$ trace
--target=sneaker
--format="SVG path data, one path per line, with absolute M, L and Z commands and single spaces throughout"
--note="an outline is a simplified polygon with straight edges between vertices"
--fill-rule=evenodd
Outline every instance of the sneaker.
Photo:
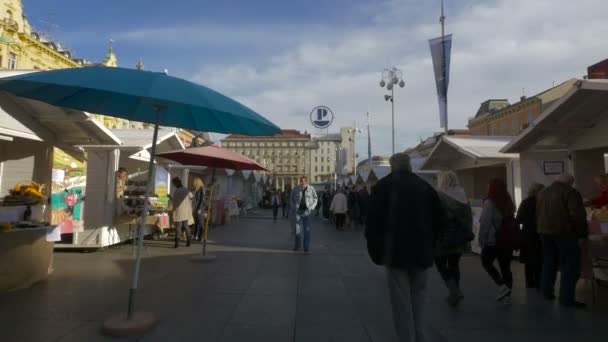
M 496 301 L 500 301 L 502 300 L 510 294 L 511 290 L 505 285 L 501 285 L 498 290 L 498 294 L 496 298 Z

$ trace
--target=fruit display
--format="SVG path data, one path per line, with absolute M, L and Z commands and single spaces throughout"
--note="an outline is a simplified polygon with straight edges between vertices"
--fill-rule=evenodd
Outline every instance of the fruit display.
M 45 185 L 31 181 L 28 183 L 20 182 L 11 190 L 9 195 L 5 197 L 3 203 L 5 206 L 26 205 L 33 205 L 41 203 L 46 200 L 46 196 L 44 196 L 42 192 L 43 192 Z

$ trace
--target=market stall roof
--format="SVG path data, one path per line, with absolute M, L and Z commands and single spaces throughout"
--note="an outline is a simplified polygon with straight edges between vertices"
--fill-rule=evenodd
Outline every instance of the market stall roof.
M 422 167 L 426 161 L 428 157 L 411 157 L 410 161 L 411 163 L 412 168 L 412 172 L 418 174 L 434 174 L 438 172 L 439 171 L 433 170 L 423 170 Z
M 578 80 L 572 88 L 561 98 L 543 112 L 536 120 L 511 142 L 502 149 L 502 152 L 513 153 L 531 150 L 543 151 L 571 149 L 576 142 L 583 139 L 591 129 L 602 130 L 598 125 L 604 120 L 602 124 L 607 124 L 608 110 L 608 80 Z M 595 144 L 599 147 L 605 146 L 606 140 L 598 136 L 593 138 L 587 143 Z
M 359 177 L 364 183 L 367 182 L 368 178 L 370 174 L 370 171 L 366 170 L 359 173 Z
M 146 162 L 149 160 L 149 150 L 152 146 L 152 141 L 154 130 L 152 129 L 113 129 L 112 132 L 127 146 L 136 147 L 136 148 L 130 158 Z M 168 128 L 159 128 L 157 144 L 157 151 L 161 152 L 165 152 L 178 149 L 184 149 L 185 147 L 174 129 Z
M 379 180 L 385 177 L 389 174 L 390 174 L 391 170 L 390 166 L 380 166 L 372 168 L 371 173 L 375 176 L 377 180 Z
M 518 159 L 518 155 L 501 153 L 500 150 L 512 140 L 512 137 L 480 136 L 443 136 L 432 151 L 422 166 L 421 170 L 440 170 L 451 169 L 456 170 L 487 166 L 499 165 L 513 159 Z
M 38 101 L 21 98 L 5 92 L 0 92 L 0 134 L 34 140 L 43 141 L 60 147 L 67 148 L 83 145 L 120 145 L 121 141 L 100 123 L 93 119 L 90 114 L 82 111 L 54 106 Z M 20 71 L 18 72 L 0 72 L 0 78 L 33 72 L 34 71 Z

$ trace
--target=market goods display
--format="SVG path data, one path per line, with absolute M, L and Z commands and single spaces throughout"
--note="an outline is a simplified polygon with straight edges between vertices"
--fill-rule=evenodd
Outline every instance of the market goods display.
M 29 183 L 19 182 L 14 188 L 10 190 L 9 195 L 4 198 L 3 205 L 7 206 L 28 205 L 34 205 L 42 203 L 46 200 L 46 196 L 43 195 L 43 191 L 45 186 L 37 183 L 33 181 L 29 181 Z

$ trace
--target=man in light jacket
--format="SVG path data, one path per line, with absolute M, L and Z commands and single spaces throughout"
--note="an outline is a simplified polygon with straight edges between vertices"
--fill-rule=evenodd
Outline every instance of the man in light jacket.
M 538 194 L 537 207 L 537 221 L 538 231 L 541 236 L 543 256 L 543 266 L 541 278 L 541 288 L 546 299 L 551 300 L 555 299 L 554 290 L 558 267 L 558 263 L 561 270 L 560 293 L 559 301 L 562 306 L 578 308 L 584 308 L 586 304 L 575 301 L 575 295 L 576 285 L 580 276 L 581 268 L 581 250 L 580 245 L 586 240 L 588 233 L 586 214 L 581 194 L 572 187 L 574 180 L 572 175 L 564 173 L 552 184 Z
M 295 244 L 293 250 L 298 251 L 303 243 L 304 251 L 308 252 L 310 248 L 311 221 L 311 213 L 315 210 L 318 200 L 317 194 L 314 188 L 308 184 L 308 180 L 306 176 L 301 176 L 299 184 L 292 192 L 291 199 L 291 206 L 295 214 Z
M 423 313 L 427 278 L 427 269 L 433 265 L 434 249 L 441 235 L 441 230 L 445 225 L 445 211 L 437 193 L 430 184 L 411 172 L 410 157 L 404 153 L 399 153 L 390 157 L 391 173 L 380 181 L 372 188 L 369 213 L 367 219 L 365 234 L 369 254 L 373 262 L 386 267 L 393 312 L 394 323 L 399 341 L 428 341 L 429 336 L 426 331 L 426 320 Z
M 344 230 L 344 225 L 346 217 L 346 213 L 348 212 L 348 200 L 346 196 L 343 191 L 339 191 L 332 199 L 330 207 L 330 211 L 334 213 L 335 217 L 336 227 L 337 230 Z

